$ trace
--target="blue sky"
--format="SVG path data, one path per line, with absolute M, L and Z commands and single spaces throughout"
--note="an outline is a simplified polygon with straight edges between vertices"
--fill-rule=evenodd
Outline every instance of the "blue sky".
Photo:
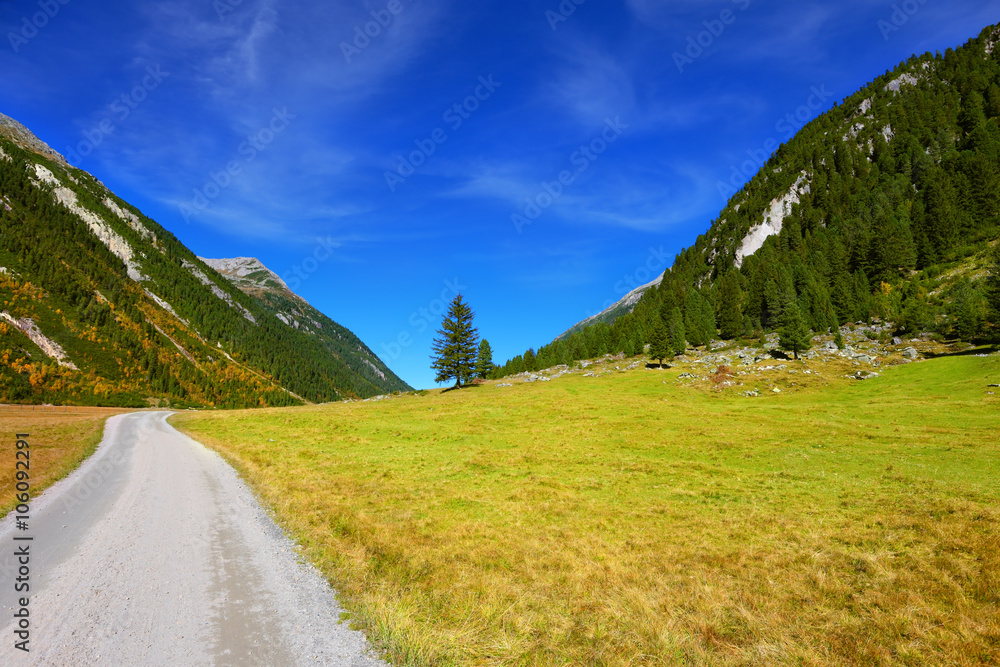
M 545 342 L 667 268 L 675 254 L 705 230 L 725 203 L 717 184 L 803 119 L 820 113 L 912 54 L 958 46 L 998 18 L 995 3 L 985 0 L 829 1 L 769 2 L 762 0 L 585 0 L 464 3 L 426 0 L 291 2 L 243 0 L 84 3 L 80 0 L 0 1 L 4 40 L 0 47 L 0 111 L 15 118 L 169 230 L 202 257 L 257 256 L 322 311 L 354 331 L 405 380 L 417 387 L 434 386 L 428 355 L 442 302 L 461 290 L 477 312 L 477 323 L 500 361 Z

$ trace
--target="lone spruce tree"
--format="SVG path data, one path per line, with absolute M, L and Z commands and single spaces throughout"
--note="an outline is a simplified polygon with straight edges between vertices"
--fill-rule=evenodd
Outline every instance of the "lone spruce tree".
M 432 369 L 437 371 L 436 382 L 446 382 L 454 378 L 456 382 L 455 388 L 460 388 L 474 376 L 477 353 L 478 331 L 473 325 L 474 314 L 460 293 L 451 303 L 442 323 L 442 328 L 436 332 L 440 336 L 433 341 Z
M 793 352 L 795 360 L 799 359 L 799 353 L 806 351 L 811 348 L 811 333 L 801 309 L 795 301 L 791 301 L 785 307 L 780 319 L 779 344 L 783 350 Z
M 987 283 L 987 293 L 989 316 L 995 328 L 997 338 L 1000 338 L 1000 243 L 994 249 L 992 256 L 992 266 L 991 275 Z
M 686 336 L 691 345 L 696 347 L 707 345 L 715 334 L 715 321 L 714 310 L 711 305 L 697 290 L 692 288 L 688 290 L 685 300 L 684 315 L 684 327 Z
M 656 361 L 662 366 L 664 358 L 673 358 L 673 351 L 670 345 L 669 335 L 666 326 L 660 318 L 656 324 L 650 339 L 650 348 L 649 352 L 651 360 Z
M 480 343 L 475 368 L 475 373 L 476 377 L 483 380 L 488 379 L 493 372 L 495 368 L 492 358 L 492 351 L 489 342 L 484 338 Z
M 736 339 L 744 331 L 744 318 L 741 305 L 742 293 L 737 275 L 733 270 L 723 276 L 721 280 L 719 298 L 721 302 L 718 323 L 721 338 L 728 340 Z
M 685 353 L 687 345 L 683 317 L 679 308 L 675 307 L 672 312 L 668 325 L 669 344 L 674 356 L 681 355 Z

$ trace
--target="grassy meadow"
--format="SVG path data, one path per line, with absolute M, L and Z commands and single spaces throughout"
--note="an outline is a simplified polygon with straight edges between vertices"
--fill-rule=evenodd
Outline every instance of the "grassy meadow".
M 109 410 L 91 411 L 75 414 L 57 412 L 31 411 L 16 407 L 12 408 L 0 407 L 0 458 L 3 467 L 0 471 L 0 519 L 16 506 L 15 471 L 16 433 L 28 433 L 30 446 L 30 481 L 32 498 L 36 498 L 50 485 L 66 476 L 82 463 L 97 447 L 102 439 L 105 421 L 114 411 Z
M 257 411 L 186 413 L 172 417 L 173 424 L 225 454 L 340 592 L 352 626 L 363 628 L 393 664 L 422 665 L 771 665 L 974 665 L 1000 662 L 1000 401 L 985 386 L 1000 381 L 1000 357 L 951 356 L 885 369 L 881 377 L 861 382 L 843 378 L 846 370 L 791 361 L 757 399 L 676 380 L 681 369 L 616 371 L 603 377 L 565 376 L 552 381 L 411 394 L 389 400 Z

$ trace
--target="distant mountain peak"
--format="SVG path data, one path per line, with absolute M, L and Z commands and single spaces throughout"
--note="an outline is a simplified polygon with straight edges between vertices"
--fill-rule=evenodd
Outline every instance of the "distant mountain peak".
M 0 136 L 4 136 L 23 148 L 58 162 L 64 165 L 68 164 L 64 157 L 36 136 L 22 124 L 16 120 L 0 113 Z
M 395 389 L 408 388 L 366 345 L 351 332 L 311 305 L 302 297 L 293 292 L 281 278 L 255 257 L 242 257 L 215 259 L 199 257 L 199 259 L 291 328 L 316 338 L 355 372 L 363 375 L 371 382 L 379 386 Z
M 285 282 L 275 273 L 266 267 L 259 259 L 251 257 L 222 258 L 217 259 L 199 257 L 199 259 L 235 284 L 242 290 L 250 289 L 291 291 Z
M 90 174 L 72 167 L 18 122 L 0 114 L 0 254 L 0 347 L 6 362 L 0 365 L 0 401 L 149 405 L 237 407 L 273 406 L 371 396 L 410 389 L 358 337 L 292 293 L 281 279 L 253 257 L 201 261 L 173 235 L 114 194 Z
M 601 322 L 612 322 L 621 315 L 631 312 L 647 290 L 658 287 L 664 278 L 662 273 L 657 278 L 632 290 L 619 300 L 599 313 L 591 316 L 579 322 L 556 338 L 557 341 L 564 339 L 588 326 Z

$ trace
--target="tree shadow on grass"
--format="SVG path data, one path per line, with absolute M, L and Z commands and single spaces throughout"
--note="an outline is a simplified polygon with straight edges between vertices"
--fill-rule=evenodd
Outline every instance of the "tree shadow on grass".
M 455 386 L 451 386 L 447 388 L 442 390 L 442 394 L 450 392 L 460 390 L 471 389 L 475 389 L 483 385 L 471 384 L 467 384 L 460 387 Z
M 922 353 L 924 357 L 929 359 L 953 357 L 973 356 L 982 355 L 989 355 L 1000 351 L 1000 345 L 994 344 L 989 344 L 985 345 L 975 346 L 959 351 L 953 351 L 937 353 L 933 352 L 928 352 Z

